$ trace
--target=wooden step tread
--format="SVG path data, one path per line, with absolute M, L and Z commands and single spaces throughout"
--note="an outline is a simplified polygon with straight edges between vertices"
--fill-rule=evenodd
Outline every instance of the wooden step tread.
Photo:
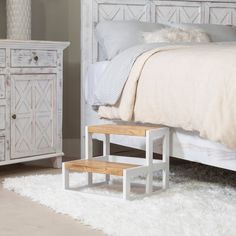
M 123 176 L 123 170 L 135 167 L 138 167 L 139 165 L 128 164 L 122 163 L 110 162 L 106 161 L 88 160 L 77 160 L 75 161 L 66 162 L 65 164 L 65 168 L 73 171 L 86 172 L 92 173 L 107 174 L 118 176 Z
M 123 125 L 109 124 L 105 124 L 103 125 L 99 125 L 89 126 L 88 129 L 88 133 L 107 134 L 123 135 L 136 136 L 144 136 L 145 138 L 147 130 L 162 128 L 162 126 L 139 126 Z

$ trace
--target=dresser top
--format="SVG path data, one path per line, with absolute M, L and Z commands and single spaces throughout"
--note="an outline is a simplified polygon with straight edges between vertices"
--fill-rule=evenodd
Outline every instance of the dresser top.
M 45 41 L 29 40 L 25 41 L 19 40 L 13 40 L 1 39 L 0 42 L 0 47 L 5 47 L 3 48 L 10 47 L 8 48 L 15 47 L 24 49 L 25 48 L 44 49 L 62 49 L 62 50 L 66 48 L 70 45 L 70 42 L 52 41 Z

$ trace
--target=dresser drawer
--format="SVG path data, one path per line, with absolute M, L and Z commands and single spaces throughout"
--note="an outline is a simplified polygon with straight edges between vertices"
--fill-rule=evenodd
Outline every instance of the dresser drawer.
M 6 113 L 6 109 L 5 105 L 1 105 L 0 103 L 0 131 L 5 130 L 5 125 Z
M 4 68 L 6 65 L 6 53 L 5 49 L 0 49 L 0 68 Z
M 11 66 L 14 67 L 56 67 L 57 65 L 57 51 L 49 50 L 30 50 L 18 49 L 15 49 L 11 50 Z
M 6 98 L 5 97 L 5 76 L 4 75 L 0 75 L 0 99 Z

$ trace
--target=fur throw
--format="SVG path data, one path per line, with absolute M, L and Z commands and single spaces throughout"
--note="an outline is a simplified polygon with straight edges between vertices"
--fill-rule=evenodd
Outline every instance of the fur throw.
M 171 27 L 162 29 L 158 31 L 152 32 L 144 32 L 143 35 L 144 41 L 147 43 L 167 42 L 171 43 L 178 42 L 189 42 L 202 43 L 211 42 L 210 38 L 207 33 L 202 30 L 198 28 L 189 27 L 183 26 L 179 26 L 177 27 Z

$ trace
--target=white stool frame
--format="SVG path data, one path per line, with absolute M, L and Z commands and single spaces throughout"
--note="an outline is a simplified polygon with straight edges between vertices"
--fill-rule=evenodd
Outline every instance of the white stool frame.
M 123 199 L 127 200 L 131 199 L 130 195 L 131 185 L 131 179 L 140 175 L 147 175 L 146 184 L 146 192 L 145 196 L 153 194 L 153 173 L 156 171 L 162 170 L 162 188 L 166 190 L 169 186 L 169 128 L 165 127 L 149 129 L 146 133 L 146 156 L 145 160 L 138 158 L 132 157 L 128 157 L 110 156 L 110 135 L 105 133 L 105 138 L 103 142 L 103 156 L 99 157 L 93 157 L 93 149 L 92 136 L 93 134 L 88 132 L 88 127 L 86 127 L 85 138 L 85 145 L 86 143 L 85 152 L 85 160 L 94 159 L 103 161 L 124 162 L 132 164 L 141 164 L 140 166 L 132 168 L 127 169 L 123 171 Z M 162 160 L 153 160 L 153 142 L 158 139 L 163 139 L 162 150 Z M 63 185 L 64 189 L 69 189 L 69 170 L 65 168 L 64 162 L 62 171 L 63 175 Z M 93 186 L 93 173 L 87 173 L 88 186 Z M 106 183 L 108 184 L 110 180 L 110 175 L 106 175 Z

